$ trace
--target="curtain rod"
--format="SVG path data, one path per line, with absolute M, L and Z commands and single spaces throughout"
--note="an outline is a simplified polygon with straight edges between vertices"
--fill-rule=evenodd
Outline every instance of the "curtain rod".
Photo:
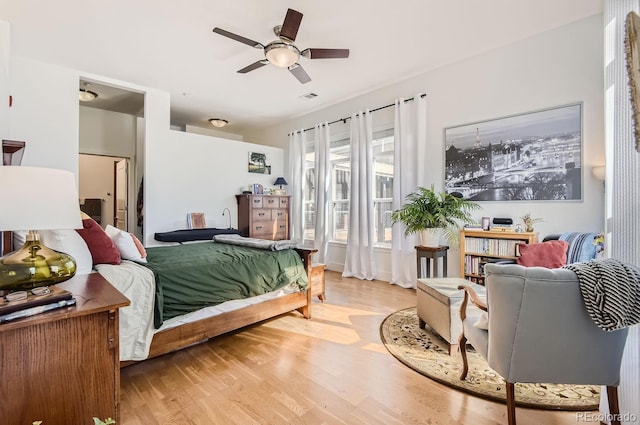
M 328 125 L 331 125 L 340 122 L 342 122 L 346 124 L 346 121 L 351 119 L 351 117 L 344 117 L 346 118 L 342 118 L 329 122 Z M 370 112 L 375 112 L 390 107 L 395 106 L 395 101 L 394 103 L 379 107 L 371 110 Z M 404 102 L 414 101 L 414 97 L 404 99 Z M 303 129 L 302 132 L 310 131 L 315 129 L 315 127 L 311 128 Z M 420 98 L 422 98 L 426 97 L 426 93 L 422 93 L 424 94 L 420 94 Z M 293 133 L 289 133 L 288 135 L 292 134 Z

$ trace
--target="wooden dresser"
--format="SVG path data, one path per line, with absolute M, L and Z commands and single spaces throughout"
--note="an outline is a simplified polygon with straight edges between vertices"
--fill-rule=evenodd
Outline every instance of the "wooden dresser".
M 289 239 L 289 217 L 290 211 L 289 200 L 289 196 L 283 195 L 244 195 L 236 195 L 238 206 L 238 228 L 242 236 L 262 239 L 275 240 L 280 240 Z
M 91 424 L 93 416 L 103 419 L 110 417 L 121 423 L 118 413 L 120 382 L 119 353 L 119 322 L 118 309 L 129 304 L 129 300 L 97 273 L 77 276 L 56 286 L 73 292 L 77 305 L 36 315 L 0 325 L 0 377 L 0 408 L 3 425 L 25 425 L 41 419 L 44 425 L 53 424 Z

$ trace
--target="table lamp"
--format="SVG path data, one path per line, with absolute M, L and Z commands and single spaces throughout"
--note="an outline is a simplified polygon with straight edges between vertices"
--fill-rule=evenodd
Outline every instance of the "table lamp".
M 288 184 L 285 179 L 284 177 L 278 177 L 274 183 L 274 185 L 279 185 L 280 187 L 281 190 L 282 188 L 282 186 Z
M 62 282 L 74 276 L 76 269 L 76 263 L 72 256 L 47 248 L 40 240 L 38 230 L 73 229 L 82 228 L 82 224 L 75 175 L 68 171 L 56 169 L 15 166 L 0 166 L 0 201 L 3 207 L 0 213 L 0 231 L 29 230 L 25 243 L 22 247 L 0 258 L 0 291 L 30 289 L 41 286 L 47 286 Z

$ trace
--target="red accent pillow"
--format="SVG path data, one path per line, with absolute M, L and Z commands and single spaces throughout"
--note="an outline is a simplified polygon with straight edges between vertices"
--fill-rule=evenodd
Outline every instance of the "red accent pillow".
M 552 240 L 540 243 L 528 244 L 521 243 L 518 245 L 520 255 L 517 259 L 517 263 L 524 266 L 529 267 L 559 268 L 567 264 L 567 253 L 569 245 L 566 241 Z
M 83 229 L 75 229 L 85 241 L 91 253 L 93 261 L 93 265 L 100 264 L 112 264 L 117 265 L 121 263 L 121 257 L 119 252 L 112 240 L 96 221 L 90 218 L 86 218 L 82 220 L 83 225 Z

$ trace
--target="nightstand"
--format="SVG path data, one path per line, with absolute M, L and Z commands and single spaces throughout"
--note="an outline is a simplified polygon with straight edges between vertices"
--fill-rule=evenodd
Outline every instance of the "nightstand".
M 30 424 L 36 420 L 42 420 L 44 424 L 88 424 L 94 416 L 103 419 L 110 417 L 120 422 L 118 412 L 120 381 L 119 356 L 119 308 L 129 305 L 129 300 L 112 286 L 98 272 L 87 275 L 76 276 L 56 286 L 73 292 L 77 305 L 51 311 L 0 325 L 0 348 L 2 346 L 0 392 L 3 424 L 12 425 Z

